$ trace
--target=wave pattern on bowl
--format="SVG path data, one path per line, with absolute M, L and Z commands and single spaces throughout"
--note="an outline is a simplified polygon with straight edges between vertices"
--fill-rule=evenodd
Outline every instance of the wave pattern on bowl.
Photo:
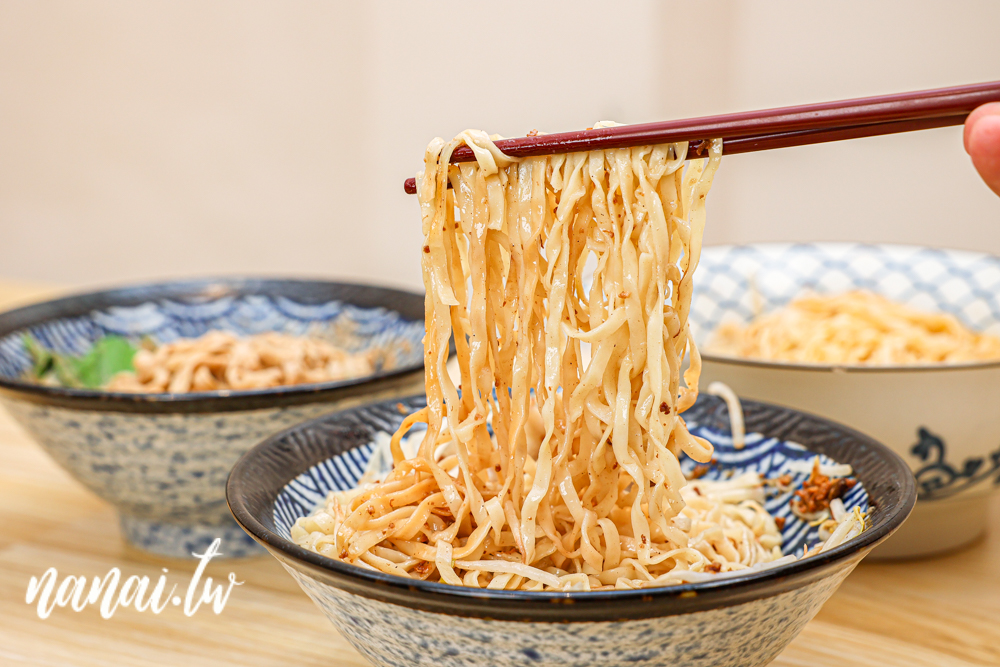
M 212 330 L 223 330 L 244 336 L 273 331 L 296 335 L 315 335 L 349 351 L 386 350 L 387 369 L 418 364 L 422 361 L 423 321 L 406 320 L 397 312 L 383 308 L 361 308 L 338 300 L 319 304 L 304 304 L 285 297 L 246 295 L 238 297 L 229 296 L 199 301 L 160 300 L 129 307 L 114 307 L 93 312 L 86 316 L 57 319 L 10 334 L 0 341 L 0 377 L 19 379 L 31 366 L 31 359 L 23 344 L 23 333 L 29 333 L 47 347 L 61 354 L 84 355 L 98 338 L 108 335 L 120 335 L 137 342 L 143 337 L 149 336 L 161 344 L 180 338 L 198 337 Z
M 773 310 L 808 292 L 837 294 L 853 289 L 866 289 L 898 302 L 922 309 L 950 313 L 972 329 L 1000 334 L 1000 258 L 978 253 L 904 246 L 825 243 L 821 244 L 767 244 L 707 247 L 703 250 L 695 283 L 690 320 L 695 339 L 703 343 L 722 322 L 748 322 L 758 313 Z

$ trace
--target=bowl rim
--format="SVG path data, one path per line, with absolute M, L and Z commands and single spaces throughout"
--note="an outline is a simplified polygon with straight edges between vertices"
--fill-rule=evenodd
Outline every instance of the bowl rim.
M 815 421 L 818 426 L 831 427 L 852 440 L 855 446 L 866 446 L 877 452 L 877 458 L 890 466 L 892 475 L 900 482 L 900 503 L 888 509 L 880 522 L 853 539 L 826 552 L 772 568 L 720 579 L 672 586 L 619 591 L 557 592 L 501 591 L 468 588 L 433 582 L 407 579 L 346 564 L 305 549 L 264 526 L 247 504 L 251 494 L 262 501 L 272 517 L 277 496 L 290 482 L 311 467 L 307 467 L 268 489 L 252 488 L 257 479 L 252 470 L 257 460 L 274 460 L 290 453 L 290 446 L 282 442 L 286 435 L 372 407 L 410 405 L 415 399 L 424 400 L 424 394 L 350 408 L 298 424 L 259 443 L 242 456 L 230 472 L 226 487 L 227 503 L 237 523 L 289 569 L 301 570 L 333 587 L 368 598 L 435 613 L 503 620 L 562 622 L 625 620 L 683 614 L 741 604 L 804 586 L 854 564 L 899 527 L 912 511 L 916 500 L 916 486 L 912 473 L 901 457 L 886 446 L 846 426 L 801 411 L 750 400 L 742 401 L 745 412 L 765 409 Z M 309 446 L 329 460 L 323 444 L 312 442 Z M 703 400 L 722 403 L 721 398 L 705 396 Z
M 808 363 L 737 357 L 703 350 L 704 342 L 699 348 L 703 360 L 721 364 L 727 364 L 779 370 L 847 373 L 858 374 L 940 372 L 1000 369 L 1000 359 L 986 361 L 945 364 L 876 365 Z M 770 242 L 705 245 L 702 251 L 702 256 L 711 251 L 726 252 L 744 248 L 793 250 L 797 248 L 819 247 L 824 248 L 865 248 L 914 252 L 927 251 L 944 255 L 960 255 L 972 260 L 993 259 L 1000 263 L 1000 257 L 989 253 L 960 249 L 932 247 L 910 244 L 842 242 L 835 241 L 821 242 Z
M 22 329 L 59 319 L 85 316 L 96 310 L 134 306 L 163 299 L 243 297 L 257 295 L 280 297 L 294 289 L 317 298 L 316 302 L 338 301 L 364 308 L 382 308 L 396 312 L 406 321 L 423 322 L 424 294 L 392 287 L 305 277 L 237 276 L 202 277 L 135 283 L 72 293 L 0 312 L 0 339 Z M 296 405 L 333 400 L 351 395 L 372 392 L 372 385 L 399 385 L 423 369 L 423 358 L 418 362 L 365 376 L 343 380 L 248 390 L 220 390 L 205 392 L 163 393 L 115 392 L 43 385 L 18 378 L 0 376 L 0 395 L 45 405 L 100 411 L 158 413 L 222 412 Z M 396 301 L 394 305 L 386 305 L 381 301 Z

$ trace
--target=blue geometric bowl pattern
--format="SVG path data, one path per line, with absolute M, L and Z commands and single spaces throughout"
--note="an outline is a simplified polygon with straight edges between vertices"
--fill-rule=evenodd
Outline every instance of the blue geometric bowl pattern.
M 260 549 L 233 522 L 225 502 L 224 487 L 230 468 L 246 450 L 263 438 L 295 424 L 347 405 L 352 402 L 316 403 L 259 410 L 212 413 L 170 414 L 141 414 L 77 410 L 5 398 L 4 406 L 58 464 L 94 493 L 117 507 L 125 540 L 139 549 L 175 558 L 190 558 L 193 552 L 202 552 L 216 537 L 223 540 L 221 552 L 227 558 L 258 554 Z
M 386 431 L 378 444 L 374 442 L 353 449 L 319 463 L 290 482 L 275 501 L 274 520 L 277 533 L 290 540 L 290 531 L 296 520 L 311 513 L 315 508 L 323 504 L 328 492 L 353 489 L 373 458 L 372 468 L 383 475 L 390 470 L 392 460 L 388 450 L 388 438 L 392 434 Z M 797 443 L 764 437 L 759 434 L 747 434 L 745 448 L 738 450 L 733 448 L 730 434 L 688 422 L 691 432 L 714 443 L 716 463 L 704 474 L 703 479 L 721 479 L 747 472 L 756 472 L 769 480 L 788 473 L 793 478 L 792 489 L 800 488 L 810 474 L 806 471 L 816 456 Z M 818 527 L 811 526 L 790 512 L 789 504 L 794 490 L 783 493 L 773 493 L 766 499 L 765 506 L 773 516 L 785 519 L 782 550 L 784 554 L 801 554 L 804 548 L 818 543 Z M 863 511 L 868 510 L 868 495 L 862 484 L 858 483 L 842 498 L 848 510 L 858 507 Z M 697 463 L 685 456 L 681 463 L 685 473 L 691 473 Z M 407 435 L 407 440 L 422 437 L 422 431 L 416 427 Z M 825 456 L 819 456 L 822 464 L 836 463 Z
M 926 310 L 950 313 L 973 330 L 1000 333 L 1000 257 L 970 252 L 905 246 L 825 243 L 821 244 L 765 244 L 705 247 L 696 274 L 690 322 L 697 341 L 701 343 L 722 323 L 727 321 L 748 322 L 758 313 L 771 311 L 808 292 L 835 294 L 852 289 L 866 289 L 898 302 Z
M 586 622 L 524 622 L 425 612 L 356 595 L 320 581 L 312 572 L 281 563 L 338 630 L 371 664 L 377 667 L 492 667 L 496 666 L 569 667 L 765 667 L 792 641 L 853 569 L 855 563 L 841 567 L 801 587 L 742 604 L 659 618 Z
M 424 322 L 403 319 L 397 312 L 381 308 L 361 308 L 338 301 L 316 304 L 303 304 L 288 298 L 245 294 L 195 302 L 165 299 L 129 307 L 113 307 L 84 316 L 47 321 L 0 338 L 0 376 L 13 379 L 20 378 L 31 366 L 31 359 L 23 344 L 23 334 L 28 332 L 44 346 L 62 354 L 83 355 L 104 335 L 121 335 L 137 343 L 146 336 L 161 344 L 181 338 L 198 337 L 212 330 L 224 330 L 241 336 L 273 331 L 296 335 L 308 335 L 324 339 L 350 351 L 385 349 L 390 356 L 377 360 L 395 367 L 421 363 Z

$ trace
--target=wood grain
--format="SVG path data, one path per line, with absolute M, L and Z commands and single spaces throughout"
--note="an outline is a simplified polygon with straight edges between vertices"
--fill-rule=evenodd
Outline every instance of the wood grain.
M 238 561 L 214 561 L 205 573 L 219 581 L 233 571 L 244 584 L 234 589 L 221 615 L 203 607 L 190 619 L 173 606 L 156 615 L 123 608 L 107 621 L 92 607 L 80 612 L 58 608 L 44 621 L 24 600 L 29 580 L 53 566 L 64 575 L 103 576 L 116 566 L 124 576 L 145 575 L 155 581 L 166 567 L 168 581 L 186 587 L 194 564 L 153 558 L 130 549 L 122 542 L 113 508 L 86 491 L 55 464 L 0 409 L 0 664 L 72 667 L 247 666 L 364 666 L 367 662 L 345 642 L 284 571 L 269 557 Z M 942 558 L 896 563 L 863 563 L 789 648 L 773 664 L 777 667 L 960 667 L 1000 665 L 1000 496 L 993 502 L 992 534 L 967 549 Z M 0 309 L 48 294 L 50 289 L 0 284 Z

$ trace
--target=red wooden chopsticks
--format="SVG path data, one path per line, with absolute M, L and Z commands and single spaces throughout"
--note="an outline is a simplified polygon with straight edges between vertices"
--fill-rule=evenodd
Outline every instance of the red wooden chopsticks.
M 723 154 L 733 154 L 927 129 L 962 124 L 970 112 L 985 102 L 1000 101 L 1000 81 L 963 86 L 713 116 L 700 118 L 621 126 L 499 140 L 496 146 L 508 156 L 521 157 L 689 141 L 688 158 L 704 157 L 708 139 L 723 137 Z M 460 146 L 452 153 L 451 162 L 472 161 L 475 157 L 468 147 Z M 411 178 L 404 183 L 405 192 L 416 193 L 415 179 Z

